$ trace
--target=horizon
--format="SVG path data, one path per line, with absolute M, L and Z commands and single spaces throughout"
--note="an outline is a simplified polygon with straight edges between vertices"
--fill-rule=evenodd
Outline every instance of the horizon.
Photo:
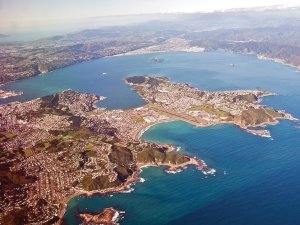
M 255 0 L 244 2 L 237 0 L 109 0 L 0 0 L 0 202 L 0 224 L 21 224 L 78 225 L 94 223 L 129 225 L 194 225 L 200 223 L 212 225 L 292 225 L 299 224 L 300 190 L 300 63 L 300 0 Z
M 117 17 L 131 17 L 142 16 L 146 17 L 156 14 L 164 15 L 177 14 L 208 13 L 241 10 L 251 10 L 269 8 L 279 8 L 300 7 L 299 1 L 291 0 L 269 0 L 262 3 L 257 0 L 247 3 L 240 3 L 235 0 L 230 0 L 225 3 L 220 0 L 214 0 L 208 3 L 203 2 L 192 3 L 192 0 L 187 0 L 190 2 L 183 3 L 178 0 L 171 2 L 174 4 L 169 4 L 170 0 L 164 1 L 163 5 L 157 0 L 147 3 L 135 0 L 125 0 L 116 7 L 113 2 L 119 2 L 118 0 L 108 3 L 104 3 L 101 1 L 90 0 L 90 4 L 83 4 L 76 1 L 68 5 L 69 0 L 64 1 L 59 8 L 57 0 L 51 2 L 47 0 L 37 3 L 32 0 L 27 1 L 26 4 L 17 0 L 7 1 L 9 0 L 0 0 L 0 11 L 1 15 L 0 25 L 1 33 L 9 33 L 38 32 L 48 30 L 59 30 L 59 26 L 63 31 L 68 26 L 74 26 L 73 31 L 75 27 L 80 28 L 87 27 L 84 21 L 94 19 L 111 19 L 114 21 L 100 21 L 99 26 L 122 25 L 133 23 L 131 20 L 117 21 Z M 136 22 L 141 22 L 150 21 L 147 19 Z M 72 13 L 65 13 L 67 11 Z

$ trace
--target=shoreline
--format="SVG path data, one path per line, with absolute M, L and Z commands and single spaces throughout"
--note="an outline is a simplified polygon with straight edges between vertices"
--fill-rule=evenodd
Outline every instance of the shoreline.
M 151 54 L 164 53 L 174 53 L 178 52 L 189 53 L 202 53 L 206 51 L 205 48 L 194 46 L 196 47 L 185 48 L 179 49 L 161 50 L 153 51 L 145 49 L 139 49 L 131 51 L 124 53 L 113 55 L 107 57 L 115 57 L 126 56 L 143 55 Z M 142 52 L 143 50 L 145 52 Z M 140 50 L 141 52 L 139 52 Z
M 23 94 L 23 92 L 6 91 L 0 89 L 0 99 L 6 99 L 12 97 L 19 96 Z
M 199 170 L 205 175 L 211 175 L 215 174 L 216 170 L 207 166 L 207 164 L 203 160 L 190 156 L 184 154 L 184 156 L 189 157 L 190 161 L 180 164 L 156 163 L 137 163 L 137 169 L 124 183 L 117 187 L 102 190 L 86 191 L 83 190 L 77 191 L 71 195 L 64 198 L 59 204 L 60 205 L 59 210 L 59 215 L 58 213 L 60 219 L 57 224 L 62 224 L 63 218 L 67 209 L 68 204 L 73 198 L 81 196 L 85 196 L 88 198 L 92 197 L 96 195 L 102 196 L 106 196 L 110 194 L 121 193 L 127 193 L 132 191 L 131 186 L 135 184 L 140 182 L 144 183 L 144 178 L 138 177 L 143 171 L 144 168 L 151 167 L 166 167 L 165 172 L 169 174 L 174 174 L 180 172 L 185 169 L 189 166 L 195 166 Z M 156 125 L 175 121 L 177 121 L 173 119 L 165 119 L 167 120 L 158 121 L 144 126 L 135 134 L 135 138 L 140 139 L 144 132 Z M 170 151 L 176 151 L 175 148 Z
M 94 59 L 71 64 L 64 67 L 63 67 L 48 71 L 47 73 L 39 73 L 35 75 L 14 80 L 7 81 L 3 83 L 0 83 L 0 87 L 8 84 L 12 82 L 17 82 L 15 81 L 26 79 L 37 76 L 42 75 L 47 75 L 52 72 L 61 69 L 74 65 L 95 60 L 98 60 L 104 58 L 118 57 L 122 56 L 139 55 L 143 55 L 159 53 L 175 53 L 177 52 L 194 53 L 215 52 L 219 50 L 210 51 L 206 50 L 207 49 L 200 47 L 196 47 L 200 49 L 202 49 L 201 48 L 205 50 L 194 51 L 190 51 L 182 49 L 183 50 L 165 50 L 149 52 L 141 53 L 134 53 L 136 50 L 118 54 L 112 55 L 104 56 Z M 222 49 L 223 52 L 230 52 L 235 54 L 248 55 L 255 55 L 257 59 L 262 60 L 269 60 L 280 64 L 283 65 L 291 67 L 295 69 L 297 73 L 300 73 L 300 66 L 297 66 L 290 63 L 285 62 L 285 60 L 283 59 L 267 57 L 268 56 L 261 55 L 257 53 L 241 53 L 228 50 L 224 50 Z
M 158 121 L 148 124 L 147 124 L 144 126 L 138 131 L 135 133 L 133 138 L 137 140 L 140 139 L 141 139 L 142 135 L 149 129 L 154 126 L 165 123 L 167 123 L 171 122 L 176 121 L 176 120 L 169 118 L 171 119 L 167 119 L 159 121 Z
M 88 198 L 98 195 L 103 197 L 110 194 L 121 193 L 127 193 L 132 191 L 131 186 L 139 182 L 143 183 L 145 179 L 138 176 L 143 172 L 143 168 L 152 167 L 166 167 L 165 172 L 169 174 L 174 174 L 180 172 L 185 169 L 189 166 L 195 166 L 199 170 L 205 175 L 212 175 L 216 173 L 216 170 L 207 166 L 207 165 L 203 160 L 185 155 L 183 155 L 191 159 L 187 162 L 179 164 L 161 163 L 137 163 L 137 168 L 135 172 L 130 176 L 127 179 L 124 183 L 117 187 L 101 190 L 87 191 L 79 190 L 69 196 L 66 196 L 59 204 L 58 217 L 60 218 L 57 224 L 62 224 L 64 215 L 65 215 L 68 206 L 68 202 L 75 198 L 75 197 L 84 196 Z
M 111 207 L 103 209 L 100 213 L 93 214 L 85 213 L 79 214 L 80 217 L 83 221 L 83 225 L 94 224 L 106 224 L 117 225 L 120 218 L 120 212 L 112 207 Z
M 274 126 L 280 123 L 280 120 L 287 120 L 296 122 L 300 120 L 296 118 L 289 114 L 286 115 L 289 117 L 284 118 L 278 117 L 274 117 L 275 121 L 271 122 L 265 122 L 258 124 L 254 125 L 244 126 L 233 121 L 224 121 L 206 124 L 199 124 L 197 125 L 189 123 L 189 122 L 178 119 L 172 119 L 172 118 L 161 121 L 159 121 L 143 126 L 141 130 L 140 130 L 134 135 L 134 139 L 141 139 L 141 137 L 146 131 L 152 127 L 160 124 L 172 122 L 177 121 L 181 121 L 192 125 L 198 128 L 198 127 L 205 128 L 221 125 L 234 125 L 243 130 L 254 135 L 260 136 L 263 137 L 271 137 L 268 130 L 263 129 L 266 126 Z M 262 128 L 262 129 L 258 129 L 256 130 L 252 128 L 254 128 Z M 264 131 L 264 133 L 261 132 Z
M 112 194 L 126 192 L 131 192 L 131 186 L 139 182 L 143 182 L 145 180 L 139 176 L 144 168 L 151 167 L 167 167 L 165 170 L 166 173 L 173 174 L 180 172 L 185 169 L 189 166 L 195 166 L 199 170 L 205 175 L 213 175 L 216 171 L 215 169 L 209 168 L 203 160 L 187 156 L 191 160 L 187 162 L 182 164 L 174 165 L 166 163 L 137 163 L 137 169 L 124 183 L 117 187 L 102 190 L 88 191 L 77 191 L 73 194 L 67 197 L 60 203 L 59 214 L 58 214 L 60 219 L 57 224 L 61 224 L 66 211 L 68 202 L 74 198 L 80 196 L 92 197 L 96 195 L 105 196 Z M 264 130 L 251 130 L 250 128 L 262 127 L 266 125 L 275 125 L 279 123 L 279 120 L 271 123 L 266 122 L 261 124 L 245 127 L 243 127 L 236 123 L 232 122 L 226 122 L 207 125 L 200 126 L 202 127 L 208 127 L 212 126 L 232 124 L 249 133 L 263 137 L 267 137 L 269 138 L 272 136 L 268 136 L 264 133 L 260 133 L 260 131 L 266 131 Z M 136 134 L 139 140 L 143 133 L 149 129 L 154 126 L 162 123 L 166 123 L 181 120 L 174 120 L 170 119 L 170 120 L 159 121 L 145 126 Z M 295 118 L 292 118 L 288 120 L 299 120 Z M 278 119 L 283 119 L 281 118 L 275 118 Z M 196 127 L 201 127 L 197 126 L 193 125 Z
M 273 58 L 263 55 L 259 54 L 255 54 L 259 60 L 271 61 L 287 66 L 291 67 L 297 70 L 298 71 L 295 71 L 299 73 L 300 71 L 300 66 L 297 66 L 290 63 L 288 63 L 283 59 L 277 58 Z
M 204 161 L 197 160 L 189 157 L 191 161 L 187 163 L 178 165 L 164 164 L 165 163 L 159 164 L 145 164 L 137 165 L 137 170 L 130 176 L 126 182 L 117 187 L 103 190 L 91 191 L 83 191 L 79 190 L 62 200 L 62 202 L 58 204 L 63 206 L 59 206 L 60 224 L 66 211 L 67 207 L 67 203 L 73 198 L 77 196 L 84 195 L 88 197 L 98 194 L 103 196 L 112 193 L 119 193 L 123 191 L 127 191 L 130 190 L 130 186 L 135 183 L 141 181 L 139 175 L 144 167 L 149 166 L 160 167 L 165 166 L 170 167 L 165 171 L 169 171 L 171 173 L 176 173 L 178 170 L 183 169 L 190 165 L 198 166 L 197 168 L 203 172 L 210 174 L 215 172 L 215 170 L 211 170 L 205 171 L 207 167 Z M 277 120 L 273 122 L 267 122 L 251 126 L 244 127 L 237 123 L 233 121 L 223 121 L 206 125 L 204 124 L 195 127 L 207 127 L 225 124 L 233 124 L 250 133 L 251 129 L 250 128 L 256 127 L 260 127 L 266 125 L 275 125 L 279 123 L 279 119 L 283 119 L 285 118 L 274 118 Z M 170 119 L 163 120 L 148 124 L 144 126 L 134 135 L 136 139 L 140 139 L 143 134 L 149 129 L 154 126 L 159 124 L 164 123 L 175 121 L 180 119 L 172 119 L 170 116 Z M 285 119 L 292 120 L 296 120 L 296 118 L 291 117 Z M 264 134 L 255 134 L 257 135 L 264 136 Z M 253 135 L 253 129 L 252 132 Z

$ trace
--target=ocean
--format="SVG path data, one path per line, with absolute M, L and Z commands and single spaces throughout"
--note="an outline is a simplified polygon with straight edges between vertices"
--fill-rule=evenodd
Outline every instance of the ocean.
M 143 134 L 142 139 L 153 142 L 167 143 L 181 148 L 180 152 L 203 159 L 210 166 L 217 170 L 217 174 L 206 176 L 193 167 L 175 175 L 165 173 L 163 168 L 145 168 L 141 175 L 147 181 L 133 185 L 132 193 L 120 193 L 105 197 L 97 195 L 92 197 L 78 196 L 69 201 L 63 224 L 81 224 L 78 213 L 88 212 L 96 213 L 105 207 L 112 207 L 125 212 L 120 222 L 122 225 L 161 224 L 242 225 L 300 225 L 300 130 L 297 123 L 289 121 L 281 121 L 279 125 L 266 127 L 271 131 L 272 138 L 265 138 L 249 134 L 233 125 L 221 125 L 205 128 L 198 128 L 180 121 L 160 124 L 152 127 Z M 106 100 L 97 105 L 111 109 L 122 109 L 142 106 L 145 102 L 122 81 L 126 76 L 143 75 L 165 76 L 174 81 L 188 83 L 195 87 L 206 90 L 262 89 L 275 92 L 280 95 L 265 97 L 263 104 L 292 113 L 296 117 L 300 118 L 300 74 L 293 68 L 270 61 L 260 60 L 252 55 L 241 55 L 223 52 L 188 53 L 178 52 L 129 56 L 111 57 L 83 63 L 68 67 L 43 75 L 7 84 L 0 88 L 6 90 L 23 91 L 24 95 L 0 101 L 4 103 L 14 100 L 22 101 L 29 100 L 69 88 L 79 91 L 108 96 Z M 165 58 L 163 63 L 150 62 L 153 57 Z M 235 67 L 229 65 L 233 63 Z

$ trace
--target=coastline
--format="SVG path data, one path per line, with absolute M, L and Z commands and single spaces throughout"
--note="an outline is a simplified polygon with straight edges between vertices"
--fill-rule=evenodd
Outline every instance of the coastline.
M 135 181 L 133 176 L 132 178 L 133 180 L 127 184 L 125 185 L 130 185 L 128 186 L 124 187 L 124 190 L 116 188 L 112 188 L 115 190 L 108 189 L 103 191 L 103 192 L 99 191 L 95 191 L 94 193 L 82 191 L 84 192 L 79 191 L 77 194 L 71 195 L 74 197 L 81 195 L 93 196 L 94 194 L 98 194 L 105 195 L 109 193 L 118 193 L 120 192 L 129 190 L 131 184 L 141 181 L 140 180 L 139 176 L 138 178 L 139 173 L 138 173 L 135 178 Z M 164 120 L 160 121 L 150 124 L 148 124 L 141 129 L 138 133 L 136 137 L 139 138 L 143 135 L 143 133 L 153 126 L 162 123 L 174 121 L 175 120 L 171 119 L 169 120 Z M 248 127 L 243 127 L 240 125 L 234 122 L 220 122 L 222 123 L 217 123 L 209 125 L 203 125 L 200 127 L 206 127 L 213 126 L 221 124 L 234 124 L 243 129 L 247 130 L 250 128 Z M 146 166 L 156 166 L 154 167 L 162 166 L 171 166 L 168 164 L 147 164 L 143 165 L 139 168 L 141 169 Z M 264 123 L 253 126 L 250 127 L 259 127 L 265 125 L 274 125 L 278 123 L 280 121 L 276 121 L 272 124 L 273 123 Z M 70 199 L 70 197 L 67 201 L 66 199 L 66 204 Z
M 101 190 L 89 191 L 77 191 L 71 195 L 64 198 L 59 204 L 59 210 L 58 217 L 60 218 L 57 224 L 62 224 L 63 218 L 63 217 L 65 214 L 67 207 L 67 203 L 72 199 L 76 197 L 81 196 L 91 197 L 95 195 L 105 196 L 109 194 L 118 193 L 122 193 L 122 191 L 126 191 L 130 190 L 131 185 L 133 185 L 135 183 L 140 181 L 138 170 L 137 170 L 128 178 L 126 182 L 119 186 L 118 187 Z
M 139 182 L 143 182 L 143 178 L 139 177 L 144 168 L 151 167 L 167 167 L 165 171 L 170 174 L 174 174 L 180 172 L 184 169 L 191 165 L 196 166 L 197 169 L 202 171 L 202 173 L 206 175 L 208 174 L 213 175 L 216 171 L 215 169 L 209 168 L 203 160 L 192 158 L 188 156 L 191 160 L 182 164 L 174 165 L 166 163 L 137 163 L 137 170 L 126 180 L 127 181 L 118 187 L 101 190 L 89 191 L 78 191 L 62 200 L 60 204 L 59 215 L 60 220 L 59 220 L 58 224 L 61 224 L 67 208 L 67 203 L 72 199 L 76 197 L 81 196 L 91 197 L 95 195 L 105 196 L 109 194 L 127 192 L 132 190 L 131 186 Z M 265 137 L 271 137 L 264 133 L 260 133 L 260 131 L 266 131 L 264 130 L 256 130 L 251 130 L 250 127 L 243 127 L 236 123 L 232 122 L 222 122 L 224 123 L 219 123 L 201 126 L 203 127 L 207 127 L 219 125 L 233 124 L 249 133 L 260 136 Z M 136 138 L 140 139 L 144 132 L 150 128 L 158 124 L 171 122 L 177 120 L 169 120 L 159 121 L 148 125 L 143 127 L 137 134 Z M 272 123 L 267 123 L 267 122 L 253 126 L 251 126 L 252 128 L 265 126 L 266 125 L 275 125 L 279 123 L 278 120 Z M 296 117 L 292 119 L 297 120 Z M 279 117 L 275 119 L 280 119 Z M 199 125 L 195 127 L 200 127 Z
M 144 55 L 148 54 L 163 53 L 172 53 L 177 52 L 194 53 L 198 53 L 205 52 L 205 48 L 199 47 L 192 47 L 188 48 L 177 49 L 161 50 L 153 50 L 145 48 L 139 49 L 136 50 L 110 56 L 107 57 L 109 57 L 129 56 L 132 55 Z M 150 47 L 152 47 L 151 45 Z
M 133 138 L 139 140 L 137 139 L 141 139 L 142 135 L 149 129 L 154 126 L 159 124 L 171 122 L 176 121 L 176 120 L 169 118 L 171 119 L 167 119 L 159 121 L 158 121 L 148 124 L 147 124 L 144 126 L 138 131 L 135 133 Z
M 12 97 L 19 96 L 23 94 L 23 92 L 6 91 L 4 91 L 0 89 L 0 99 L 4 99 Z
M 143 168 L 152 167 L 166 167 L 165 172 L 170 174 L 174 174 L 180 172 L 185 169 L 189 166 L 195 166 L 199 170 L 205 175 L 212 175 L 216 173 L 216 170 L 207 166 L 207 164 L 202 160 L 190 156 L 184 155 L 190 159 L 190 160 L 184 163 L 179 164 L 161 163 L 137 163 L 137 169 L 124 183 L 117 187 L 102 190 L 86 191 L 77 191 L 69 196 L 65 197 L 59 204 L 59 208 L 58 213 L 59 220 L 56 224 L 62 224 L 63 220 L 67 207 L 68 202 L 74 198 L 80 196 L 93 197 L 94 195 L 107 196 L 108 194 L 121 193 L 127 193 L 132 191 L 131 186 L 139 182 L 144 182 L 144 179 L 139 176 L 143 170 Z
M 196 47 L 204 50 L 192 51 L 187 50 L 189 49 L 173 50 L 166 50 L 152 51 L 140 53 L 138 53 L 134 52 L 142 49 L 133 50 L 135 51 L 130 51 L 125 53 L 121 53 L 113 55 L 104 56 L 97 58 L 89 60 L 82 61 L 77 63 L 72 63 L 68 65 L 63 67 L 50 70 L 46 73 L 39 73 L 29 77 L 19 78 L 21 79 L 12 80 L 1 83 L 0 82 L 0 87 L 16 81 L 26 79 L 37 76 L 42 75 L 47 75 L 52 72 L 61 69 L 66 68 L 66 67 L 78 64 L 85 62 L 96 60 L 103 58 L 117 57 L 121 56 L 138 55 L 142 55 L 160 53 L 182 52 L 192 52 L 196 53 L 207 52 L 212 52 L 214 51 L 209 51 L 202 47 Z M 300 66 L 297 66 L 290 63 L 286 63 L 284 59 L 274 58 L 264 56 L 257 53 L 240 53 L 228 50 L 222 50 L 225 52 L 231 52 L 235 54 L 248 55 L 255 55 L 257 59 L 262 60 L 269 60 L 287 66 L 291 67 L 297 70 L 295 71 L 299 73 L 300 73 Z M 191 49 L 194 47 L 190 48 Z
M 280 123 L 280 120 L 284 120 L 283 119 L 297 122 L 300 120 L 296 118 L 289 114 L 285 114 L 288 116 L 284 118 L 278 117 L 274 117 L 275 121 L 271 122 L 264 122 L 259 124 L 246 126 L 242 126 L 242 125 L 234 121 L 223 121 L 205 124 L 192 124 L 186 121 L 178 119 L 172 118 L 160 121 L 157 121 L 153 123 L 143 126 L 141 130 L 140 130 L 134 135 L 134 139 L 140 139 L 143 134 L 149 129 L 154 126 L 159 124 L 171 122 L 176 121 L 181 121 L 192 125 L 196 127 L 207 128 L 207 127 L 211 127 L 219 125 L 234 125 L 247 132 L 258 136 L 271 138 L 270 134 L 268 130 L 262 129 L 256 130 L 251 128 L 263 128 L 266 126 L 272 126 L 276 125 Z M 270 95 L 265 95 L 268 96 Z
M 83 221 L 82 225 L 95 224 L 105 224 L 118 225 L 119 218 L 120 214 L 121 213 L 112 207 L 110 207 L 102 210 L 100 213 L 96 214 L 87 214 L 85 213 L 79 214 L 80 217 Z
M 264 60 L 271 61 L 282 64 L 283 65 L 291 67 L 296 69 L 299 74 L 300 71 L 300 66 L 297 66 L 290 63 L 287 63 L 284 59 L 274 58 L 269 57 L 264 55 L 258 54 L 256 54 L 257 58 L 260 60 Z
M 132 191 L 131 186 L 139 182 L 144 182 L 144 179 L 139 176 L 143 170 L 143 168 L 152 167 L 166 167 L 165 172 L 170 174 L 174 174 L 180 172 L 185 169 L 189 166 L 195 166 L 199 170 L 205 175 L 213 175 L 216 171 L 215 169 L 209 168 L 203 160 L 195 158 L 190 156 L 184 155 L 190 159 L 188 162 L 181 164 L 176 165 L 167 163 L 137 163 L 137 169 L 124 183 L 117 187 L 102 190 L 86 191 L 83 190 L 77 191 L 69 196 L 65 197 L 59 204 L 59 213 L 58 215 L 60 219 L 57 224 L 62 224 L 63 218 L 65 214 L 67 207 L 68 202 L 72 199 L 76 197 L 81 196 L 91 197 L 95 195 L 106 196 L 110 194 L 119 193 L 130 192 Z M 159 124 L 164 123 L 172 122 L 177 120 L 171 119 L 167 119 L 151 123 L 144 126 L 134 135 L 136 139 L 140 140 L 143 133 L 152 127 Z M 170 151 L 176 151 L 175 148 Z

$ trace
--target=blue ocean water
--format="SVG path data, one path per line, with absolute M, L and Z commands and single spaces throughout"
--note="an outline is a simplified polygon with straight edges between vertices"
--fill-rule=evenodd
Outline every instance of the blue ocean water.
M 78 212 L 99 212 L 102 208 L 111 206 L 126 212 L 121 222 L 122 225 L 161 224 L 250 225 L 300 225 L 300 130 L 295 122 L 283 121 L 277 126 L 268 126 L 273 139 L 263 138 L 246 133 L 234 125 L 222 125 L 206 128 L 198 128 L 183 122 L 177 121 L 153 126 L 143 134 L 142 138 L 148 141 L 167 143 L 182 147 L 182 153 L 201 158 L 210 166 L 217 170 L 216 176 L 206 176 L 192 167 L 176 175 L 166 174 L 162 168 L 146 168 L 141 175 L 147 182 L 135 184 L 133 193 L 115 194 L 111 197 L 94 196 L 90 198 L 79 196 L 70 200 L 65 216 L 65 224 L 80 224 Z M 109 98 L 100 105 L 110 108 L 128 108 L 143 105 L 143 101 L 123 83 L 123 78 L 130 75 L 142 75 L 146 74 L 166 76 L 175 81 L 189 83 L 202 89 L 211 90 L 246 89 L 259 88 L 276 92 L 280 96 L 265 98 L 264 104 L 287 111 L 300 118 L 300 75 L 293 68 L 272 62 L 259 60 L 253 56 L 245 56 L 222 52 L 210 53 L 165 53 L 150 55 L 111 57 L 84 63 L 58 70 L 49 74 L 20 81 L 3 86 L 7 90 L 23 90 L 25 95 L 14 99 L 24 101 L 68 88 L 107 96 Z M 151 57 L 163 57 L 165 63 L 151 63 Z M 231 62 L 237 66 L 231 67 Z

